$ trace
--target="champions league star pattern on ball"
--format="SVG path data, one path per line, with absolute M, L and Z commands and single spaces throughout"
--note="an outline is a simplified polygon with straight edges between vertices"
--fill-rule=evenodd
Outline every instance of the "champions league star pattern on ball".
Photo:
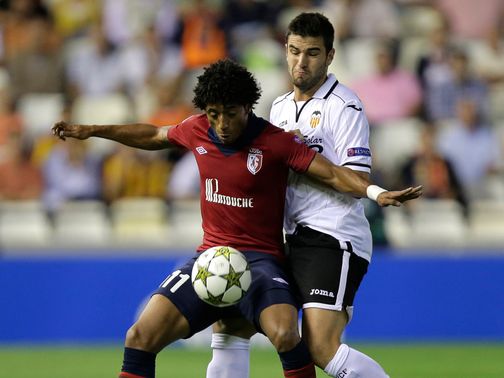
M 212 305 L 219 307 L 226 307 L 237 303 L 246 293 L 251 283 L 251 274 L 249 266 L 245 256 L 239 251 L 231 247 L 221 246 L 217 246 L 211 248 L 200 254 L 194 263 L 191 276 L 191 280 L 196 293 L 202 300 Z

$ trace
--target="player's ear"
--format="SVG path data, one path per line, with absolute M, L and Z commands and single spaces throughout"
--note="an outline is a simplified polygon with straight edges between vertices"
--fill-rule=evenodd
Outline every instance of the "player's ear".
M 334 58 L 335 53 L 335 49 L 333 47 L 328 53 L 327 57 L 326 62 L 327 67 L 329 67 L 331 64 Z

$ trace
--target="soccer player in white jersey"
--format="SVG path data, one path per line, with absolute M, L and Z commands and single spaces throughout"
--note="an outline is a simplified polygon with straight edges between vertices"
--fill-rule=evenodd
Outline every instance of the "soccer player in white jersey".
M 302 336 L 307 343 L 314 362 L 330 376 L 350 378 L 384 378 L 389 377 L 380 365 L 370 357 L 342 343 L 342 334 L 352 315 L 354 297 L 367 270 L 372 255 L 372 239 L 369 225 L 361 201 L 357 198 L 336 192 L 305 177 L 292 172 L 287 191 L 284 227 L 286 232 L 289 264 L 303 306 Z M 286 38 L 286 51 L 288 67 L 294 90 L 277 98 L 272 105 L 270 121 L 283 129 L 301 134 L 306 144 L 320 153 L 335 164 L 351 168 L 369 182 L 371 167 L 371 154 L 369 146 L 369 127 L 361 101 L 352 90 L 340 83 L 333 74 L 327 74 L 334 55 L 333 41 L 334 29 L 326 17 L 318 13 L 302 13 L 290 22 Z M 247 332 L 235 332 L 233 337 L 226 336 L 229 331 L 221 321 L 214 329 L 213 341 L 214 355 L 207 373 L 207 378 L 216 378 L 211 369 L 218 369 L 221 377 L 245 378 L 248 373 Z M 368 194 L 372 198 L 383 189 L 371 184 Z M 234 374 L 227 369 L 226 361 L 234 360 Z M 235 368 L 241 364 L 241 370 Z

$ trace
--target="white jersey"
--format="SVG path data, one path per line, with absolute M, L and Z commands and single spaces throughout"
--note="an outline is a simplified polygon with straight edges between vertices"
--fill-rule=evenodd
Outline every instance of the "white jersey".
M 271 107 L 270 122 L 288 131 L 299 129 L 304 137 L 306 144 L 319 152 L 336 165 L 345 166 L 354 170 L 371 173 L 371 155 L 369 145 L 369 125 L 363 110 L 363 105 L 354 92 L 337 81 L 334 75 L 329 74 L 327 79 L 310 100 L 303 102 L 294 102 L 294 92 L 290 92 L 277 98 Z M 356 254 L 370 261 L 372 252 L 372 239 L 369 224 L 365 216 L 364 209 L 360 199 L 339 192 L 313 181 L 307 176 L 291 172 L 287 191 L 284 227 L 287 234 L 293 233 L 297 224 L 306 226 L 334 237 L 344 246 L 348 240 Z

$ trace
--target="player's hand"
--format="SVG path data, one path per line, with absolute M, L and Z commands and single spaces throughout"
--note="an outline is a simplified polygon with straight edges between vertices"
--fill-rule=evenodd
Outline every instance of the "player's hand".
M 300 130 L 301 129 L 296 129 L 292 130 L 288 131 L 288 132 L 297 136 L 303 141 L 304 141 L 304 137 Z
M 62 121 L 55 123 L 51 130 L 54 135 L 63 140 L 64 140 L 68 137 L 79 139 L 88 139 L 91 135 L 91 131 L 89 127 L 81 125 L 73 124 L 69 124 L 65 122 Z
M 405 202 L 410 200 L 415 199 L 421 196 L 423 192 L 423 186 L 418 186 L 416 187 L 412 187 L 399 191 L 387 191 L 382 193 L 378 196 L 376 201 L 379 205 L 383 207 L 390 206 L 396 206 L 396 207 L 400 206 Z

